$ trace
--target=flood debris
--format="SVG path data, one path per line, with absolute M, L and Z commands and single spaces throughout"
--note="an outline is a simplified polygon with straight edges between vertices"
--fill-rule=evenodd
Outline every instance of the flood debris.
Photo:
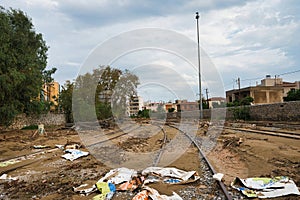
M 42 136 L 43 135 L 47 136 L 47 132 L 45 131 L 44 124 L 40 124 L 39 123 L 38 128 L 34 133 L 32 136 L 32 137 L 36 137 L 34 136 L 38 134 Z
M 222 179 L 224 175 L 225 174 L 219 173 L 217 173 L 213 175 L 213 179 L 220 181 L 222 181 Z
M 136 195 L 134 196 L 132 200 L 148 200 L 149 198 L 149 197 L 153 200 L 183 200 L 177 193 L 173 192 L 172 196 L 162 195 L 156 190 L 152 188 L 148 187 L 144 187 L 143 190 Z
M 1 162 L 0 163 L 0 167 L 6 167 L 6 166 L 15 164 L 19 162 L 21 162 L 21 160 L 19 159 L 12 159 L 10 160 L 5 161 Z
M 67 154 L 62 155 L 62 157 L 68 160 L 73 161 L 81 157 L 83 157 L 89 155 L 89 152 L 82 151 L 77 149 L 66 149 L 65 152 Z
M 135 192 L 140 191 L 134 196 L 133 200 L 148 200 L 149 197 L 154 200 L 183 200 L 180 196 L 173 191 L 173 195 L 169 196 L 159 194 L 159 192 L 152 188 L 146 186 L 148 183 L 159 182 L 166 184 L 184 184 L 196 181 L 200 178 L 196 171 L 185 171 L 180 169 L 174 168 L 149 167 L 139 172 L 135 170 L 122 167 L 120 168 L 112 169 L 101 178 L 91 187 L 86 187 L 89 185 L 85 184 L 73 188 L 73 191 L 84 195 L 88 195 L 94 192 L 100 192 L 100 194 L 95 196 L 93 200 L 111 199 L 116 191 L 124 191 Z
M 243 179 L 236 177 L 232 183 L 231 184 L 232 187 L 241 192 L 248 197 L 259 198 L 271 198 L 289 195 L 293 194 L 296 195 L 300 195 L 300 193 L 294 181 L 289 178 L 285 176 L 277 176 L 279 177 L 269 178 L 263 178 L 265 177 L 259 178 L 251 178 Z
M 187 183 L 194 182 L 200 178 L 200 177 L 196 171 L 187 171 L 189 172 L 180 169 L 174 168 L 150 167 L 148 167 L 142 171 L 142 175 L 149 177 L 150 178 L 145 180 L 146 183 L 151 182 L 161 182 L 172 184 L 178 184 L 178 183 L 182 184 Z
M 0 176 L 0 180 L 18 180 L 18 178 L 16 177 L 12 177 L 7 175 L 7 174 L 3 174 Z
M 41 149 L 50 148 L 50 146 L 44 145 L 34 145 L 33 148 L 36 149 Z

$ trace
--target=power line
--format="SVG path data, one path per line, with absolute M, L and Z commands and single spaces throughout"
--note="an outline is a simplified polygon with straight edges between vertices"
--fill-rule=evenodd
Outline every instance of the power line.
M 300 72 L 300 70 L 295 70 L 297 71 L 292 71 L 283 73 L 278 75 L 279 76 L 290 74 L 291 74 L 295 73 Z

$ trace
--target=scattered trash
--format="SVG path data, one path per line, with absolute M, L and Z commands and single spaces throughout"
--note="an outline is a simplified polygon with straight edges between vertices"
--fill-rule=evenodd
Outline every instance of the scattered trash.
M 9 176 L 7 174 L 3 174 L 0 176 L 0 180 L 18 180 L 18 178 Z
M 116 191 L 116 188 L 114 184 L 105 182 L 97 182 L 96 185 L 97 189 L 99 190 L 101 194 L 94 197 L 93 200 L 108 200 L 112 199 L 113 196 Z
M 119 184 L 123 182 L 126 182 L 131 180 L 133 176 L 137 176 L 137 171 L 133 170 L 134 169 L 122 168 L 116 168 L 111 170 L 102 178 L 97 182 L 110 182 L 114 184 Z
M 76 143 L 73 144 L 68 144 L 63 147 L 66 149 L 78 149 L 82 146 Z
M 221 173 L 217 173 L 213 175 L 213 177 L 215 180 L 222 181 L 222 179 L 224 175 L 224 174 Z
M 135 195 L 132 200 L 148 200 L 149 194 L 150 193 L 146 190 L 142 190 L 142 191 Z
M 97 189 L 96 185 L 91 186 L 93 187 L 87 187 L 90 185 L 86 184 L 83 184 L 77 187 L 73 187 L 73 191 L 83 195 L 88 195 L 96 191 L 97 191 Z
M 268 198 L 272 198 L 281 196 L 285 196 L 291 194 L 300 195 L 300 193 L 296 185 L 292 180 L 287 177 L 283 176 L 277 176 L 279 177 L 271 178 L 253 178 L 241 179 L 237 177 L 235 179 L 231 184 L 231 186 L 241 192 L 248 197 Z
M 126 182 L 119 185 L 117 189 L 119 191 L 133 191 L 142 186 L 144 181 L 144 177 L 136 176 L 138 177 L 133 177 L 132 180 Z
M 153 167 L 149 167 L 142 171 L 143 176 L 144 175 L 153 175 L 151 176 L 149 177 L 151 178 L 149 182 L 151 182 L 155 181 L 152 176 L 157 176 L 158 181 L 162 179 L 163 182 L 174 184 L 178 183 L 182 184 L 192 182 L 194 182 L 200 178 L 196 171 L 192 171 L 186 172 L 186 171 L 175 168 L 169 168 Z M 173 180 L 169 179 L 172 178 L 173 178 Z M 148 182 L 147 179 L 146 182 Z
M 11 159 L 11 160 L 0 162 L 0 167 L 5 167 L 9 165 L 15 164 L 21 162 L 21 160 Z
M 148 200 L 148 196 L 149 197 L 153 200 L 183 200 L 177 193 L 173 192 L 172 196 L 162 195 L 156 190 L 152 188 L 148 187 L 144 187 L 142 191 L 140 192 L 135 196 L 134 196 L 132 200 Z
M 60 149 L 63 150 L 64 150 L 64 146 L 66 145 L 57 145 L 59 144 L 55 145 L 55 147 Z
M 65 150 L 66 154 L 62 155 L 62 157 L 68 160 L 72 161 L 77 159 L 81 157 L 83 157 L 89 155 L 89 152 L 85 152 L 77 149 L 67 149 Z
M 93 187 L 90 187 L 86 184 L 81 185 L 72 189 L 76 192 L 81 194 L 88 195 L 98 190 L 101 194 L 95 196 L 92 200 L 102 200 L 111 199 L 116 191 L 134 191 L 138 189 L 142 189 L 138 194 L 134 196 L 133 200 L 147 200 L 151 198 L 153 200 L 183 200 L 180 196 L 174 192 L 172 196 L 160 195 L 158 191 L 152 188 L 145 186 L 147 183 L 160 182 L 168 184 L 182 184 L 196 181 L 200 178 L 196 171 L 185 171 L 175 168 L 148 167 L 140 173 L 133 169 L 124 168 L 120 168 L 112 169 L 101 178 L 98 181 Z
M 35 149 L 39 149 L 50 148 L 50 146 L 42 145 L 34 145 L 33 148 Z
M 38 128 L 34 133 L 32 136 L 32 137 L 36 137 L 34 136 L 38 133 L 40 135 L 46 135 L 47 137 L 47 134 L 44 127 L 44 124 L 40 124 L 39 123 Z
M 45 132 L 44 124 L 39 124 L 38 127 L 38 133 L 40 134 L 44 134 Z

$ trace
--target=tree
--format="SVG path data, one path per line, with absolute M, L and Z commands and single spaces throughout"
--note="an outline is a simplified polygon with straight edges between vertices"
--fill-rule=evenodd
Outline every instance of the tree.
M 66 118 L 66 122 L 69 123 L 73 122 L 72 105 L 72 96 L 74 84 L 69 81 L 65 81 L 67 82 L 62 87 L 62 89 L 60 93 L 59 100 L 59 104 L 60 108 L 63 112 L 64 113 Z
M 30 114 L 41 112 L 44 108 L 43 103 L 38 101 L 37 97 L 39 96 L 43 82 L 43 73 L 46 73 L 47 57 L 47 52 L 48 48 L 40 33 L 36 33 L 30 18 L 23 11 L 11 9 L 7 10 L 0 6 L 0 87 L 0 124 L 9 125 L 17 114 L 22 113 Z
M 284 101 L 299 101 L 300 99 L 300 89 L 294 89 L 290 90 L 287 94 L 287 97 L 284 97 Z
M 97 119 L 104 119 L 111 118 L 113 115 L 118 118 L 125 115 L 126 108 L 126 104 L 128 100 L 132 95 L 136 94 L 136 90 L 138 83 L 139 85 L 138 77 L 127 70 L 123 71 L 109 66 L 101 66 L 94 70 L 92 74 L 88 73 L 78 76 L 75 83 L 75 87 L 73 99 L 74 100 L 73 105 L 75 105 L 74 110 L 77 120 L 86 121 L 93 120 L 93 117 L 91 113 L 93 109 L 91 108 L 95 108 Z M 80 109 L 84 107 L 86 109 Z
M 227 107 L 235 107 L 232 109 L 233 113 L 235 119 L 249 120 L 250 118 L 250 110 L 249 105 L 254 101 L 253 97 L 248 96 L 246 97 L 245 97 L 240 100 L 235 100 L 235 101 L 231 103 L 227 103 Z

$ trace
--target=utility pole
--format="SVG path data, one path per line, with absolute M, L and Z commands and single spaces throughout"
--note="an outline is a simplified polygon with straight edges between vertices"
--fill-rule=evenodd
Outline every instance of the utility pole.
M 205 89 L 206 93 L 206 100 L 208 108 L 209 108 L 209 104 L 208 95 L 208 88 Z
M 240 102 L 240 80 L 239 76 L 237 80 L 238 88 L 238 99 Z
M 201 78 L 201 63 L 200 58 L 201 60 L 200 55 L 200 45 L 199 28 L 199 14 L 200 13 L 196 12 L 196 16 L 195 18 L 197 22 L 197 36 L 198 52 L 198 68 L 199 84 L 199 96 L 200 112 L 200 119 L 204 118 L 203 117 L 203 112 L 202 99 Z

